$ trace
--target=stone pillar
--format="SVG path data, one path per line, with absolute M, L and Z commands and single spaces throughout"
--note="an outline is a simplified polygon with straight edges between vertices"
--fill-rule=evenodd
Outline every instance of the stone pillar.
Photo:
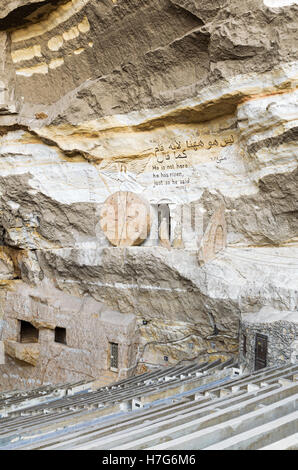
M 152 205 L 151 204 L 150 209 L 151 229 L 148 237 L 145 241 L 143 245 L 146 246 L 156 246 L 159 244 L 158 225 L 158 205 Z

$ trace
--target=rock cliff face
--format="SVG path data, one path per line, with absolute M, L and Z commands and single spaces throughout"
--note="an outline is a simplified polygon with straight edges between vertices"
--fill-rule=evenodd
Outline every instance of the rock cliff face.
M 89 297 L 118 313 L 137 317 L 136 328 L 131 332 L 132 350 L 126 368 L 131 371 L 143 362 L 163 363 L 166 355 L 170 363 L 199 355 L 228 355 L 237 353 L 239 317 L 242 312 L 253 313 L 265 306 L 284 311 L 298 310 L 298 179 L 297 30 L 298 2 L 287 0 L 201 0 L 0 0 L 0 206 L 1 337 L 5 342 L 18 340 L 18 321 L 23 320 L 21 294 L 30 286 L 41 299 L 46 285 L 81 300 Z M 138 246 L 112 246 L 101 219 L 105 201 L 116 192 L 135 194 L 149 205 L 150 217 L 147 234 Z M 48 376 L 42 366 L 21 364 L 16 357 L 0 368 L 11 379 L 2 379 L 2 386 L 28 386 L 28 366 L 36 383 L 56 379 L 52 370 Z M 98 377 L 100 367 L 88 365 L 88 375 L 84 375 L 76 352 L 67 356 L 67 366 L 57 362 L 57 380 Z M 77 352 L 81 344 L 71 345 L 66 345 Z M 139 211 L 127 215 L 127 224 Z M 30 321 L 30 307 L 26 309 L 26 319 Z M 217 216 L 220 207 L 223 224 Z M 208 253 L 208 259 L 197 254 Z M 139 222 L 131 230 L 138 230 Z

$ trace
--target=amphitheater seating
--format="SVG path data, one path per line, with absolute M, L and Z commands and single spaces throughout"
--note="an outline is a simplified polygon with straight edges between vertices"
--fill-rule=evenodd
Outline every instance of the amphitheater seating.
M 232 361 L 223 362 L 216 361 L 209 363 L 190 363 L 178 366 L 162 368 L 117 382 L 94 391 L 90 382 L 43 387 L 29 392 L 14 392 L 0 395 L 0 407 L 2 414 L 0 421 L 0 449 L 74 449 L 81 450 L 98 449 L 115 450 L 144 449 L 148 450 L 203 449 L 272 449 L 279 445 L 283 448 L 297 448 L 298 420 L 298 364 L 263 369 L 253 374 L 241 374 Z

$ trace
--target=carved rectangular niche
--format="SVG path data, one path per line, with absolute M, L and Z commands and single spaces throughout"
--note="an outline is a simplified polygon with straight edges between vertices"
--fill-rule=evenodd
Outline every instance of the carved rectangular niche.
M 39 330 L 36 328 L 29 322 L 23 320 L 19 320 L 20 326 L 20 334 L 19 338 L 21 343 L 37 343 L 39 338 Z
M 56 327 L 55 330 L 55 341 L 56 343 L 67 344 L 66 339 L 66 329 L 61 327 Z

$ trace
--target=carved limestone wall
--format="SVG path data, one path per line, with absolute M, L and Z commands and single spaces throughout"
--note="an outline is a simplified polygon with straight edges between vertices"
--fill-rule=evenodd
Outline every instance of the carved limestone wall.
M 96 341 L 89 344 L 87 338 L 104 331 L 101 317 L 93 319 L 93 310 L 83 309 L 85 321 L 81 321 L 77 310 L 67 312 L 65 318 L 75 319 L 79 333 L 73 328 L 72 347 L 53 341 L 54 329 L 37 325 L 45 310 L 52 311 L 41 302 L 34 303 L 34 326 L 40 333 L 40 352 L 29 357 L 28 345 L 17 345 L 17 322 L 27 320 L 18 317 L 30 294 L 26 292 L 20 301 L 19 285 L 40 291 L 46 285 L 51 285 L 54 293 L 69 296 L 77 306 L 92 299 L 108 311 L 119 312 L 119 334 L 127 334 L 128 344 L 135 344 L 123 317 L 134 318 L 140 334 L 138 356 L 128 345 L 123 368 L 128 369 L 138 360 L 140 367 L 175 362 L 198 357 L 226 357 L 237 355 L 241 312 L 256 314 L 265 306 L 284 312 L 296 312 L 298 307 L 297 279 L 298 269 L 297 69 L 297 5 L 292 1 L 192 0 L 0 0 L 0 190 L 0 340 L 8 341 L 5 383 L 12 377 L 12 386 L 30 386 L 30 380 L 49 380 L 93 376 L 106 371 L 107 348 L 104 354 Z M 145 215 L 125 202 L 127 196 L 144 201 Z M 25 357 L 37 362 L 35 366 L 24 361 Z M 107 206 L 116 208 L 111 218 Z M 56 319 L 64 318 L 57 307 Z M 101 343 L 117 344 L 116 338 Z
M 198 253 L 198 260 L 200 265 L 213 259 L 218 253 L 226 248 L 227 242 L 227 230 L 225 218 L 225 208 L 222 204 L 214 213 L 212 216 L 204 234 L 200 242 Z
M 151 225 L 149 204 L 143 199 L 131 192 L 122 192 L 120 191 L 110 196 L 105 202 L 102 209 L 100 219 L 101 227 L 106 237 L 112 245 L 121 247 L 138 245 L 146 240 L 150 232 Z
M 50 285 L 44 285 L 39 288 L 31 289 L 21 282 L 15 292 L 7 294 L 3 307 L 5 312 L 2 336 L 6 357 L 5 365 L 1 365 L 1 388 L 5 389 L 21 387 L 26 388 L 44 383 L 60 383 L 80 379 L 105 381 L 125 377 L 133 372 L 136 360 L 136 348 L 138 342 L 134 315 L 124 315 L 106 308 L 102 303 L 97 302 L 89 297 L 79 298 L 59 291 Z M 111 369 L 110 343 L 117 344 L 118 354 L 117 368 Z

